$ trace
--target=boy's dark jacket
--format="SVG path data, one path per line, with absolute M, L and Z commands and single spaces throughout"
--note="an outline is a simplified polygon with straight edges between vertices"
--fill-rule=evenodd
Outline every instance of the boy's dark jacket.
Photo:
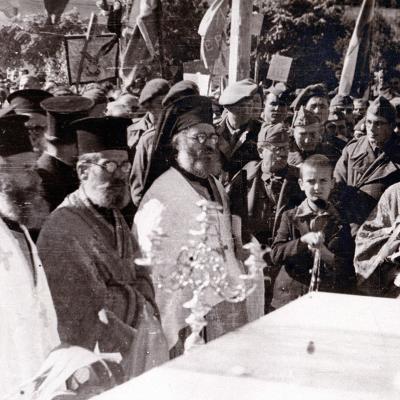
M 301 293 L 290 293 L 291 300 L 302 295 L 309 285 L 311 276 L 310 271 L 312 269 L 314 257 L 306 244 L 301 242 L 300 237 L 311 231 L 310 222 L 316 215 L 309 206 L 308 200 L 304 200 L 299 206 L 283 213 L 280 225 L 272 247 L 271 257 L 272 261 L 278 268 L 284 265 L 285 271 L 289 278 L 302 284 L 294 286 L 298 292 L 301 287 Z M 346 222 L 329 202 L 326 210 L 320 218 L 325 219 L 325 227 L 323 231 L 325 238 L 324 244 L 335 256 L 333 265 L 330 266 L 321 261 L 321 276 L 320 291 L 349 292 L 355 283 L 355 277 L 353 264 L 354 248 L 354 242 L 351 237 L 350 228 Z M 285 287 L 280 288 L 279 275 L 275 284 L 276 292 L 285 292 Z M 286 288 L 292 287 L 285 279 Z

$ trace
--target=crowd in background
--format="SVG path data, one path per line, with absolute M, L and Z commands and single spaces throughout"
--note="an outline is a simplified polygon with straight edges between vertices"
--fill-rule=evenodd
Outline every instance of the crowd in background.
M 83 396 L 101 386 L 103 390 L 181 354 L 190 332 L 182 304 L 191 299 L 190 290 L 165 291 L 158 286 L 156 277 L 172 275 L 182 247 L 188 244 L 190 231 L 198 227 L 199 199 L 218 204 L 211 221 L 216 233 L 209 238 L 211 247 L 221 254 L 228 278 L 234 282 L 245 272 L 243 264 L 248 254 L 242 246 L 255 238 L 268 252 L 264 255 L 266 266 L 255 291 L 247 300 L 232 304 L 213 294 L 205 295 L 210 308 L 203 334 L 206 342 L 289 303 L 310 290 L 389 297 L 399 296 L 398 260 L 400 253 L 398 214 L 400 191 L 400 77 L 397 71 L 380 70 L 368 98 L 355 98 L 328 91 L 322 82 L 298 90 L 276 81 L 265 87 L 245 78 L 203 97 L 196 83 L 185 80 L 173 84 L 161 78 L 150 79 L 140 91 L 125 91 L 110 83 L 89 84 L 78 88 L 60 85 L 25 70 L 12 77 L 3 76 L 0 87 L 0 210 L 2 289 L 5 298 L 0 307 L 14 304 L 6 323 L 10 333 L 8 352 L 21 354 L 21 361 L 5 372 L 4 386 L 10 393 L 36 372 L 50 351 L 66 345 L 122 355 L 122 362 L 111 366 L 115 378 L 111 382 L 97 365 L 84 380 L 75 375 L 68 385 Z M 158 261 L 149 268 L 134 261 L 148 249 L 148 234 L 154 200 L 163 206 L 160 225 L 165 236 L 157 255 Z M 13 327 L 18 326 L 19 341 L 15 341 Z

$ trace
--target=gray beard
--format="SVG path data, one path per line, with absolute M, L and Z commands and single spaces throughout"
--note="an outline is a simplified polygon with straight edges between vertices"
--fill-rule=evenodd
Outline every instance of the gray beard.
M 217 155 L 208 160 L 202 159 L 193 155 L 186 151 L 180 150 L 177 155 L 176 160 L 179 167 L 191 174 L 201 178 L 207 178 L 212 175 L 216 176 L 220 174 L 222 166 L 219 156 Z

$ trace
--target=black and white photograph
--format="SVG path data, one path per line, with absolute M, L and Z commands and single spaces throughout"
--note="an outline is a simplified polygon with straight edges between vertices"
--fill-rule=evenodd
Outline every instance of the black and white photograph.
M 0 400 L 400 400 L 400 0 L 0 0 Z

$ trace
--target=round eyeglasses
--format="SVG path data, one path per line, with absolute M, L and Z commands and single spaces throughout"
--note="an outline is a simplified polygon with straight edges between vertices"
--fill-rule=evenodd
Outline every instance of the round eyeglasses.
M 209 135 L 205 133 L 198 133 L 197 135 L 191 136 L 186 136 L 189 138 L 193 140 L 197 141 L 202 144 L 206 142 L 206 141 L 210 141 L 214 145 L 218 143 L 219 139 L 219 135 L 218 135 L 214 133 L 210 135 Z
M 111 174 L 115 173 L 116 170 L 119 169 L 125 174 L 129 173 L 131 169 L 132 165 L 130 161 L 125 161 L 119 164 L 117 162 L 113 161 L 106 161 L 102 163 L 101 164 L 92 162 L 89 163 L 100 167 L 106 171 Z

